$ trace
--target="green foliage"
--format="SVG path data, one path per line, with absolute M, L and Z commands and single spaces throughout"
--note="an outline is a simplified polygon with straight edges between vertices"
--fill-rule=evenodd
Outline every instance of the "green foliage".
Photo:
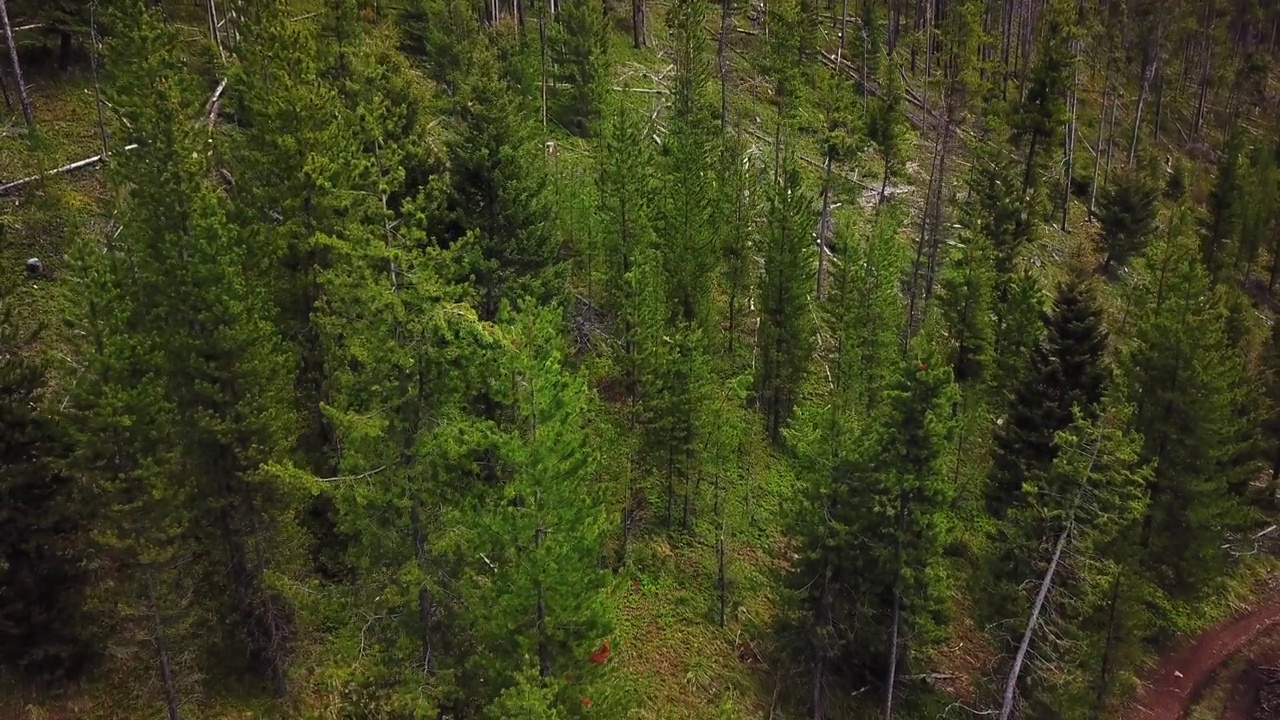
M 577 696 L 593 698 L 592 689 L 603 680 L 603 668 L 590 662 L 589 655 L 611 632 L 612 620 L 607 598 L 610 573 L 601 567 L 604 545 L 610 526 L 595 475 L 595 459 L 583 426 L 587 399 L 585 386 L 562 369 L 559 331 L 546 312 L 520 318 L 510 340 L 514 347 L 508 370 L 515 397 L 513 426 L 505 430 L 498 444 L 506 482 L 482 507 L 477 542 L 483 563 L 473 568 L 481 577 L 470 583 L 466 606 L 475 619 L 477 639 L 487 651 L 471 660 L 486 673 L 488 693 L 519 685 L 522 672 L 535 657 L 541 679 L 567 678 L 570 684 L 556 693 L 556 703 L 564 716 L 576 716 L 582 709 Z
M 1201 246 L 1202 260 L 1211 278 L 1215 281 L 1227 269 L 1231 251 L 1229 246 L 1237 241 L 1241 224 L 1246 208 L 1247 196 L 1244 190 L 1247 161 L 1244 130 L 1237 125 L 1231 129 L 1219 161 L 1216 178 L 1208 200 L 1208 215 L 1202 233 Z
M 440 237 L 447 247 L 457 246 L 465 257 L 464 266 L 480 290 L 479 311 L 485 321 L 497 318 L 502 301 L 515 302 L 525 298 L 546 301 L 555 296 L 559 275 L 558 242 L 548 222 L 546 165 L 526 103 L 502 77 L 496 54 L 490 46 L 480 43 L 463 68 L 451 106 L 455 137 L 448 150 L 451 180 Z
M 950 341 L 950 362 L 955 380 L 962 385 L 989 381 L 993 363 L 994 326 L 992 316 L 994 265 L 989 242 L 984 236 L 970 233 L 966 237 L 966 243 L 944 271 L 941 281 L 941 311 Z
M 561 115 L 567 127 L 580 136 L 593 135 L 606 102 L 610 73 L 608 29 L 605 22 L 603 3 L 599 0 L 569 0 L 560 7 L 553 25 L 556 74 L 560 81 L 570 86 L 567 101 Z M 538 12 L 545 12 L 540 4 Z
M 1123 354 L 1126 395 L 1134 406 L 1134 429 L 1144 437 L 1143 458 L 1156 466 L 1148 489 L 1150 500 L 1141 541 L 1143 571 L 1176 603 L 1203 597 L 1219 584 L 1228 563 L 1221 546 L 1220 533 L 1245 521 L 1239 498 L 1230 491 L 1237 475 L 1250 475 L 1252 467 L 1239 465 L 1236 445 L 1238 423 L 1233 390 L 1245 385 L 1240 357 L 1229 349 L 1223 328 L 1224 312 L 1221 296 L 1214 292 L 1193 244 L 1187 237 L 1185 212 L 1172 222 L 1168 236 L 1149 250 L 1131 298 L 1135 328 Z
M 1075 6 L 1068 0 L 1052 0 L 1045 8 L 1046 15 L 1040 37 L 1040 42 L 1021 103 L 1012 122 L 1013 140 L 1024 148 L 1024 172 L 1022 186 L 1023 193 L 1036 190 L 1039 185 L 1039 164 L 1053 147 L 1066 118 L 1066 101 L 1072 66 L 1071 44 L 1074 31 Z
M 1114 263 L 1124 265 L 1134 256 L 1142 251 L 1151 235 L 1155 232 L 1157 220 L 1159 188 L 1152 180 L 1149 173 L 1143 170 L 1121 171 L 1112 183 L 1098 197 L 1098 220 L 1101 227 L 1100 245 L 1105 255 L 1103 265 L 1106 270 Z
M 47 384 L 45 369 L 31 358 L 37 335 L 19 331 L 11 297 L 0 296 L 0 667 L 15 669 L 30 680 L 74 679 L 92 658 L 84 601 L 88 578 L 81 566 L 87 512 L 73 479 L 61 468 L 67 449 L 64 427 L 40 403 Z
M 1060 287 L 1050 313 L 1045 319 L 1045 335 L 1033 351 L 1027 376 L 1015 387 L 1004 422 L 996 432 L 992 474 L 987 497 L 988 511 L 998 519 L 1003 519 L 1011 505 L 1016 503 L 1027 485 L 1038 483 L 1051 468 L 1057 453 L 1056 434 L 1070 426 L 1077 411 L 1086 419 L 1092 418 L 1095 406 L 1101 401 L 1109 374 L 1105 361 L 1107 338 L 1095 289 L 1088 279 L 1076 275 Z
M 814 283 L 815 263 L 810 235 L 813 222 L 813 204 L 802 184 L 800 172 L 789 155 L 780 169 L 781 177 L 769 194 L 766 226 L 761 244 L 764 256 L 764 272 L 759 291 L 760 322 L 759 339 L 760 364 L 757 379 L 757 400 L 765 417 L 765 431 L 775 443 L 781 440 L 781 433 L 793 409 L 813 351 L 813 315 L 810 307 L 809 292 Z

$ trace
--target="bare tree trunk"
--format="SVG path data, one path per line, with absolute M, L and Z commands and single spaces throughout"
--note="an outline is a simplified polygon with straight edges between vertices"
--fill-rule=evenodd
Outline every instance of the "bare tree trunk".
M 421 659 L 424 676 L 432 674 L 433 650 L 431 628 L 434 612 L 432 600 L 428 588 L 424 585 L 418 589 L 418 610 L 421 638 Z M 415 557 L 419 567 L 425 570 L 427 562 L 423 519 L 420 507 L 415 500 L 411 512 L 411 520 L 413 527 L 413 536 Z
M 728 63 L 727 59 L 728 39 L 728 32 L 731 16 L 731 0 L 722 0 L 721 7 L 721 21 L 717 46 L 717 66 L 720 83 L 721 97 L 720 119 L 722 135 L 727 135 L 728 129 Z
M 1149 50 L 1145 53 L 1140 84 L 1135 113 L 1132 137 L 1128 158 L 1127 167 L 1132 168 L 1135 161 L 1137 148 L 1140 137 L 1141 122 L 1144 106 L 1150 83 L 1156 65 L 1159 61 L 1157 48 L 1156 52 Z M 1156 57 L 1151 57 L 1152 53 Z
M 1102 146 L 1108 111 L 1108 99 L 1114 105 L 1114 98 L 1109 98 L 1111 87 L 1111 76 L 1109 66 L 1104 84 L 1104 88 L 1098 127 L 1097 141 L 1095 145 L 1095 159 L 1090 190 L 1088 213 L 1091 221 L 1094 217 L 1099 179 L 1099 172 L 1104 152 Z
M 1115 141 L 1115 124 L 1118 111 L 1118 96 L 1119 90 L 1117 87 L 1113 94 L 1111 110 L 1108 124 L 1106 157 L 1104 163 L 1104 172 L 1102 184 L 1105 186 L 1109 181 L 1110 172 L 1112 165 L 1113 154 Z
M 1113 581 L 1110 596 L 1108 613 L 1107 634 L 1100 669 L 1099 682 L 1095 698 L 1094 720 L 1100 720 L 1105 710 L 1106 699 L 1109 692 L 1110 676 L 1110 668 L 1115 638 L 1115 625 L 1121 585 L 1121 574 L 1119 570 Z
M 13 110 L 13 102 L 4 78 L 3 68 L 0 66 L 0 95 L 2 95 L 7 109 Z
M 645 15 L 644 0 L 631 0 L 632 14 L 632 23 L 633 45 L 634 49 L 641 49 L 645 47 Z
M 1073 527 L 1073 520 L 1068 520 L 1067 526 L 1060 535 L 1056 543 L 1053 555 L 1035 599 L 1030 617 L 1015 655 L 1014 661 L 1005 685 L 1002 706 L 998 720 L 1009 720 L 1015 703 L 1017 682 L 1029 648 L 1030 643 L 1061 558 L 1062 552 Z
M 540 52 L 541 111 L 542 124 L 545 132 L 548 123 L 547 96 L 547 51 L 546 8 L 540 8 L 538 17 Z
M 727 593 L 727 580 L 725 552 L 724 520 L 721 516 L 719 530 L 717 538 L 717 586 L 719 598 L 719 608 L 718 623 L 720 628 L 724 628 L 726 621 Z
M 211 39 L 214 43 L 220 58 L 224 63 L 226 60 L 224 49 L 222 42 L 215 0 L 206 0 L 206 12 Z
M 544 680 L 551 675 L 551 661 L 549 644 L 547 639 L 546 612 L 543 587 L 540 578 L 536 587 L 536 609 L 537 647 L 539 660 L 540 678 Z M 534 544 L 535 552 L 539 550 L 546 530 L 540 524 L 535 533 Z
M 96 29 L 96 16 L 98 0 L 93 0 L 90 7 L 90 53 L 91 69 L 93 81 L 99 133 L 102 146 L 102 155 L 105 159 L 108 154 L 108 137 L 105 127 L 103 105 L 98 67 L 99 38 Z
M 170 655 L 167 647 L 159 605 L 155 590 L 154 580 L 150 575 L 151 570 L 147 570 L 147 600 L 151 613 L 152 629 L 152 643 L 156 653 L 156 657 L 169 720 L 179 720 L 179 702 Z
M 1061 222 L 1061 229 L 1065 234 L 1068 230 L 1068 221 L 1072 183 L 1078 95 L 1080 55 L 1080 40 L 1073 40 L 1074 49 L 1073 58 L 1074 70 L 1068 105 L 1069 109 L 1064 138 L 1064 165 Z
M 890 656 L 888 665 L 884 704 L 882 716 L 883 720 L 891 720 L 892 716 L 895 691 L 897 667 L 899 658 L 899 638 L 901 622 L 902 576 L 902 546 L 905 529 L 908 498 L 905 492 L 900 492 L 897 523 L 898 534 L 895 550 L 895 577 L 892 610 L 890 645 Z
M 822 203 L 817 237 L 818 241 L 818 252 L 816 278 L 816 299 L 821 302 L 827 250 L 830 244 L 833 224 L 832 211 L 833 156 L 829 147 L 825 157 L 822 190 Z M 843 0 L 839 42 L 836 55 L 836 73 L 842 73 L 843 57 L 846 41 L 848 10 L 848 0 Z
M 1198 136 L 1202 130 L 1204 123 L 1211 76 L 1213 47 L 1212 38 L 1212 30 L 1216 15 L 1216 8 L 1217 0 L 1208 0 L 1205 4 L 1205 14 L 1201 32 L 1201 48 L 1202 58 L 1197 105 L 1191 132 L 1192 136 Z
M 34 119 L 32 105 L 22 73 L 16 44 L 13 35 L 7 8 L 6 0 L 0 0 L 0 22 L 2 22 L 11 66 L 20 101 L 25 124 L 30 127 L 34 125 Z

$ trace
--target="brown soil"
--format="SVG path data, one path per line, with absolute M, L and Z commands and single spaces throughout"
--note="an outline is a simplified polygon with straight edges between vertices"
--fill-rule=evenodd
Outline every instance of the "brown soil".
M 1146 682 L 1134 706 L 1127 715 L 1127 720 L 1180 720 L 1220 667 L 1272 626 L 1280 625 L 1280 596 L 1273 596 L 1266 604 L 1206 631 L 1180 650 L 1165 658 Z M 1253 678 L 1247 670 L 1236 697 L 1240 704 L 1235 707 L 1245 714 L 1232 716 L 1232 720 L 1256 720 L 1248 714 L 1252 711 L 1244 702 L 1252 695 L 1254 707 L 1259 694 L 1269 686 L 1259 664 L 1254 663 Z M 1271 720 L 1271 715 L 1259 715 L 1257 720 Z

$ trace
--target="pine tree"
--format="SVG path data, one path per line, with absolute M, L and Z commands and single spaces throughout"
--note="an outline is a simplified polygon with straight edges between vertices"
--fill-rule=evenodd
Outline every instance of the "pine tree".
M 294 444 L 295 423 L 288 392 L 287 359 L 271 321 L 270 304 L 264 290 L 245 281 L 248 253 L 209 177 L 209 164 L 192 123 L 201 101 L 181 72 L 177 74 L 176 38 L 151 10 L 136 7 L 115 17 L 118 34 L 113 43 L 114 104 L 120 108 L 141 147 L 113 165 L 115 182 L 130 189 L 118 212 L 123 228 L 98 271 L 101 283 L 110 289 L 113 306 L 99 309 L 100 365 L 95 381 L 104 397 L 146 397 L 164 424 L 144 427 L 151 435 L 120 431 L 133 444 L 118 451 L 142 467 L 112 470 L 104 501 L 128 528 L 139 494 L 173 511 L 174 521 L 191 523 L 179 549 L 204 561 L 196 568 L 212 611 L 222 622 L 228 644 L 248 660 L 244 671 L 260 680 L 269 680 L 278 695 L 285 695 L 294 624 L 289 603 L 270 583 L 272 575 L 288 576 L 291 566 L 293 508 L 288 489 L 265 469 L 286 457 Z M 156 530 L 121 536 L 133 558 L 145 557 L 169 540 L 162 522 Z M 112 415 L 112 406 L 90 398 L 84 404 L 107 426 L 131 419 Z M 137 562 L 140 578 L 147 580 L 148 562 Z
M 1159 189 L 1146 173 L 1140 170 L 1121 171 L 1099 197 L 1098 220 L 1101 227 L 1100 245 L 1104 253 L 1103 270 L 1108 271 L 1113 263 L 1124 265 L 1134 256 L 1141 252 L 1156 229 Z
M 1245 208 L 1246 195 L 1244 187 L 1247 160 L 1243 129 L 1237 125 L 1231 129 L 1219 161 L 1217 175 L 1208 200 L 1208 215 L 1206 225 L 1202 231 L 1201 249 L 1203 262 L 1214 282 L 1228 266 L 1232 252 L 1229 246 L 1237 240 Z
M 1073 24 L 1074 8 L 1068 0 L 1054 0 L 1045 7 L 1045 25 L 1041 31 L 1041 41 L 1022 100 L 1013 121 L 1013 140 L 1024 149 L 1022 193 L 1034 192 L 1038 187 L 1038 169 L 1045 155 L 1053 148 L 1066 116 L 1066 98 L 1072 59 L 1070 49 L 1074 29 Z
M 1235 464 L 1239 419 L 1232 390 L 1245 384 L 1239 355 L 1229 348 L 1223 330 L 1224 312 L 1220 294 L 1216 294 L 1188 235 L 1184 210 L 1171 224 L 1167 236 L 1149 250 L 1131 300 L 1135 329 L 1122 357 L 1125 393 L 1135 407 L 1133 428 L 1144 437 L 1143 458 L 1156 466 L 1148 488 L 1150 500 L 1140 540 L 1143 572 L 1176 603 L 1188 602 L 1212 592 L 1228 563 L 1220 542 L 1222 532 L 1238 525 L 1245 519 L 1238 497 L 1229 490 L 1236 476 L 1252 473 L 1253 468 Z M 1177 620 L 1160 612 L 1159 619 L 1167 625 Z
M 726 340 L 726 353 L 733 359 L 744 324 L 743 316 L 752 293 L 755 275 L 751 251 L 755 244 L 755 220 L 758 201 L 756 189 L 760 184 L 760 175 L 741 137 L 734 135 L 722 138 L 721 163 L 717 184 L 720 194 L 717 202 L 713 203 L 713 220 L 719 236 L 720 264 L 725 295 L 724 321 Z
M 486 502 L 479 534 L 485 562 L 474 571 L 488 577 L 468 604 L 487 654 L 473 661 L 487 675 L 489 692 L 496 693 L 516 685 L 527 662 L 536 662 L 541 682 L 570 677 L 572 688 L 561 687 L 555 705 L 567 716 L 581 711 L 580 697 L 592 698 L 606 670 L 590 660 L 591 651 L 608 638 L 612 626 L 606 599 L 609 573 L 600 565 L 610 524 L 593 477 L 596 463 L 584 429 L 588 398 L 584 385 L 563 368 L 557 328 L 548 312 L 522 316 L 512 333 L 509 373 L 516 411 L 513 427 L 505 429 L 501 441 L 503 465 L 510 473 L 500 492 Z
M 678 0 L 668 18 L 672 33 L 675 57 L 670 128 L 662 145 L 663 193 L 657 228 L 664 250 L 663 255 L 672 305 L 672 322 L 702 330 L 708 320 L 711 279 L 716 267 L 716 237 L 711 226 L 715 171 L 714 161 L 716 128 L 713 109 L 708 100 L 711 75 L 710 56 L 704 28 L 705 4 L 696 0 Z
M 765 417 L 765 429 L 772 441 L 778 443 L 791 413 L 813 351 L 812 313 L 809 306 L 809 291 L 813 286 L 815 269 L 810 236 L 812 204 L 801 182 L 799 170 L 789 156 L 780 170 L 781 177 L 771 190 L 762 247 L 764 254 L 764 273 L 759 291 L 759 302 L 761 318 L 758 343 L 760 362 L 757 383 L 758 402 Z
M 19 330 L 12 297 L 0 296 L 0 667 L 15 669 L 26 678 L 44 680 L 75 678 L 93 658 L 86 625 L 85 598 L 88 579 L 81 566 L 86 518 L 77 485 L 62 467 L 68 450 L 65 435 L 55 416 L 42 407 L 42 396 L 48 385 L 45 368 L 31 357 L 37 350 L 38 333 Z
M 885 388 L 892 381 L 894 369 L 901 355 L 900 320 L 905 311 L 898 285 L 906 264 L 899 233 L 901 226 L 901 217 L 891 209 L 875 214 L 867 239 L 856 238 L 852 222 L 841 224 L 828 311 L 836 344 L 835 373 L 835 396 L 845 411 L 865 420 L 873 417 Z
M 527 298 L 545 301 L 556 295 L 559 271 L 557 239 L 551 230 L 546 202 L 547 175 L 543 153 L 525 105 L 518 93 L 504 80 L 494 49 L 482 43 L 471 55 L 463 69 L 452 104 L 456 138 L 449 146 L 448 159 L 453 181 L 447 199 L 447 220 L 439 231 L 443 243 L 465 247 L 467 270 L 481 290 L 479 309 L 481 318 L 488 321 L 495 319 L 504 300 L 512 302 Z
M 800 556 L 794 576 L 798 592 L 801 629 L 810 679 L 810 711 L 813 717 L 826 718 L 837 678 L 885 680 L 886 713 L 890 714 L 900 669 L 908 667 L 914 652 L 934 640 L 945 596 L 938 564 L 950 530 L 944 517 L 954 493 L 943 463 L 953 427 L 952 415 L 955 393 L 949 370 L 922 341 L 913 344 L 914 358 L 886 393 L 884 408 L 854 448 L 830 466 L 830 475 L 818 475 L 809 495 L 811 503 L 799 520 Z
M 560 7 L 556 17 L 556 51 L 555 62 L 559 79 L 570 87 L 562 115 L 565 126 L 580 136 L 592 135 L 600 117 L 607 93 L 610 70 L 608 51 L 609 39 L 603 5 L 599 0 L 569 0 Z
M 941 310 L 951 343 L 950 361 L 954 377 L 959 384 L 978 384 L 990 379 L 993 362 L 994 331 L 992 315 L 994 267 L 990 245 L 984 235 L 968 234 L 964 246 L 945 271 L 941 283 L 942 287 Z
M 1027 377 L 1016 386 L 1004 423 L 996 433 L 992 473 L 987 494 L 987 507 L 993 518 L 1002 519 L 1028 483 L 1033 483 L 1051 469 L 1055 453 L 1054 436 L 1072 423 L 1076 407 L 1089 419 L 1103 395 L 1109 374 L 1104 361 L 1107 339 L 1095 290 L 1088 279 L 1077 273 L 1059 288 L 1051 311 L 1044 321 L 1045 335 L 1033 352 Z
M 1136 528 L 1145 506 L 1145 488 L 1151 472 L 1141 457 L 1142 439 L 1128 427 L 1132 409 L 1110 398 L 1101 401 L 1089 420 L 1081 416 L 1054 436 L 1058 450 L 1050 470 L 1028 485 L 1009 517 L 1010 534 L 1002 552 L 1017 566 L 998 591 L 1022 596 L 1015 612 L 1000 617 L 1018 619 L 1005 634 L 1017 647 L 1006 687 L 1005 708 L 1009 708 L 1009 687 L 1019 691 L 1025 714 L 1037 716 L 1090 717 L 1095 664 L 1113 642 L 1108 624 L 1115 619 L 1108 606 L 1109 592 L 1125 571 L 1123 553 L 1116 553 L 1115 543 Z

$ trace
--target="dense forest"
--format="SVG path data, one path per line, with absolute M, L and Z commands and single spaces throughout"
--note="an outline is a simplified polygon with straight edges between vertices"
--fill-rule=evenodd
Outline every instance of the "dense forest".
M 1123 718 L 1144 670 L 1164 649 L 1246 604 L 1276 567 L 1267 538 L 1280 488 L 1280 331 L 1271 331 L 1280 277 L 1280 4 L 1266 0 L 485 0 L 0 0 L 0 611 L 0 697 L 3 717 L 440 719 L 697 718 Z

